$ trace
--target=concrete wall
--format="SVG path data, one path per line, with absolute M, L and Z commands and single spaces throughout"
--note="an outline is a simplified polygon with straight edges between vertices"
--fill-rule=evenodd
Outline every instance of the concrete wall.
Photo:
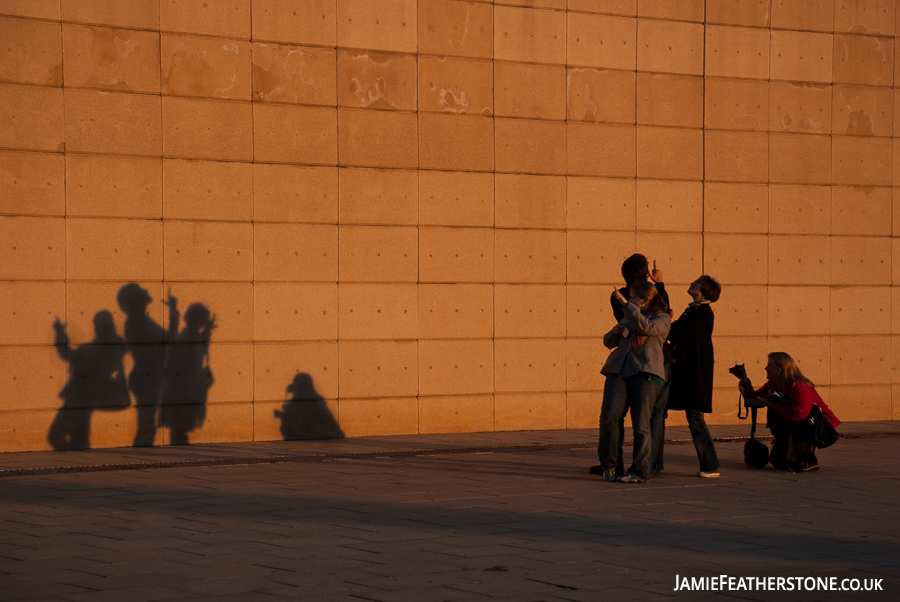
M 607 299 L 623 258 L 637 250 L 660 263 L 677 312 L 688 302 L 687 283 L 703 272 L 719 277 L 725 289 L 716 309 L 717 394 L 711 423 L 735 422 L 736 394 L 726 368 L 741 360 L 760 383 L 767 350 L 784 350 L 794 355 L 842 420 L 896 417 L 894 358 L 900 349 L 900 240 L 893 218 L 900 176 L 894 47 L 900 19 L 894 0 L 495 0 L 0 0 L 0 451 L 131 445 L 148 410 L 164 427 L 144 434 L 157 444 L 172 443 L 181 405 L 203 404 L 186 436 L 192 442 L 267 440 L 283 437 L 577 428 L 596 426 L 605 354 L 600 337 L 613 324 Z M 204 341 L 166 335 L 170 293 L 181 309 L 200 302 L 216 316 L 207 357 L 214 381 L 185 402 L 170 390 L 177 358 L 207 351 Z M 85 378 L 122 385 L 111 373 L 132 373 L 140 344 L 161 355 L 144 377 L 165 390 L 162 408 L 139 408 L 133 390 L 129 406 L 76 394 Z M 92 319 L 108 309 L 122 337 L 125 317 L 116 294 L 131 281 L 150 294 L 149 316 L 160 330 L 123 348 L 97 348 Z M 70 350 L 53 346 L 55 319 L 67 326 Z

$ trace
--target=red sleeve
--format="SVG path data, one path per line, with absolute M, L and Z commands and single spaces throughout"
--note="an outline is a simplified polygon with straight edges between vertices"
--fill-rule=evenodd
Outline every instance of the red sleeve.
M 833 426 L 839 425 L 840 423 L 824 402 L 815 389 L 801 382 L 796 382 L 786 393 L 790 400 L 790 405 L 786 406 L 771 406 L 770 409 L 779 415 L 788 420 L 797 422 L 805 419 L 811 411 L 814 403 L 818 405 L 822 409 L 823 413 Z

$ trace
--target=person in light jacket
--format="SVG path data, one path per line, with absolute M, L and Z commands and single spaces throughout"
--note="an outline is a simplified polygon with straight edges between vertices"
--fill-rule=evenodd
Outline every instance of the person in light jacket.
M 650 419 L 660 388 L 665 382 L 663 345 L 671 327 L 671 320 L 667 312 L 667 305 L 651 281 L 632 285 L 628 301 L 617 291 L 615 295 L 623 310 L 624 318 L 603 337 L 604 345 L 612 350 L 601 371 L 606 377 L 600 420 L 598 451 L 600 465 L 591 468 L 590 472 L 603 475 L 608 482 L 617 480 L 615 469 L 618 458 L 619 422 L 630 409 L 634 439 L 633 460 L 627 474 L 617 478 L 621 483 L 645 483 L 653 474 L 652 440 L 650 430 Z

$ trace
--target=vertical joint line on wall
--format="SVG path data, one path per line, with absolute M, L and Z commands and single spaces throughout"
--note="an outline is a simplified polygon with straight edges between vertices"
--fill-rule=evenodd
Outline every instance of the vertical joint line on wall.
M 335 124 L 336 158 L 335 172 L 337 189 L 335 199 L 337 214 L 335 226 L 337 230 L 337 246 L 338 270 L 336 278 L 337 305 L 337 331 L 335 340 L 337 351 L 337 372 L 338 376 L 336 385 L 337 423 L 341 423 L 341 400 L 342 392 L 340 386 L 341 363 L 340 346 L 340 324 L 341 320 L 340 305 L 340 259 L 341 255 L 340 234 L 340 152 L 339 124 L 340 115 L 338 106 L 336 89 L 335 108 Z M 337 41 L 338 21 L 337 10 L 335 10 L 334 22 L 335 32 L 335 50 L 334 73 L 338 74 L 338 46 Z
M 705 221 L 705 193 L 706 189 L 705 170 L 706 165 L 705 156 L 705 135 L 706 131 L 705 124 L 706 74 L 706 34 L 708 15 L 708 8 L 709 0 L 705 0 L 704 5 L 703 38 L 702 56 L 703 60 L 701 87 L 701 158 L 702 162 L 701 173 L 701 254 L 700 258 L 701 264 L 701 274 L 707 273 L 705 263 L 705 240 L 706 236 Z
M 252 238 L 254 245 L 254 260 L 251 268 L 252 272 L 251 288 L 255 289 L 256 278 L 255 269 L 256 264 L 255 251 L 256 232 L 255 207 L 255 194 L 256 190 L 255 183 L 255 122 L 253 90 L 253 71 L 251 67 L 251 93 L 250 98 L 251 120 L 251 135 L 253 140 L 251 160 L 251 226 Z M 255 427 L 256 409 L 255 405 L 256 399 L 255 390 L 251 398 L 251 440 L 256 441 L 256 431 Z M 253 44 L 252 2 L 249 16 L 250 22 L 249 42 L 252 64 Z M 255 383 L 256 353 L 254 348 L 250 367 L 251 377 L 251 382 Z M 254 318 L 253 340 L 255 349 L 256 334 Z M 255 317 L 255 290 L 252 296 L 254 307 L 252 313 Z

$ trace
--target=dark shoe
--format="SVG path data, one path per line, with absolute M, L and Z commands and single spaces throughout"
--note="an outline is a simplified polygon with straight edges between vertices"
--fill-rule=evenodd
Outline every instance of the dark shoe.
M 603 475 L 605 480 L 611 482 L 616 482 L 617 478 L 614 470 L 604 470 L 602 465 L 596 465 L 589 468 L 589 472 L 592 474 Z

